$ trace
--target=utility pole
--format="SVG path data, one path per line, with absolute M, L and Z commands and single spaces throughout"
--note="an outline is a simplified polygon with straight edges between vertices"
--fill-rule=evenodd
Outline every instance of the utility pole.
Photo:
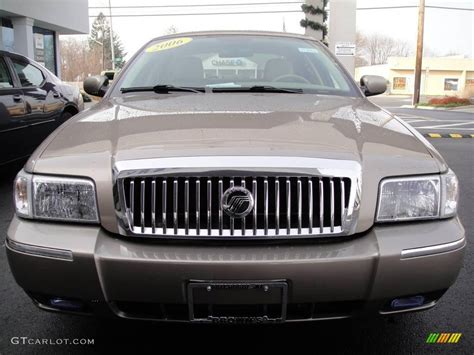
M 109 0 L 109 7 L 110 25 L 110 36 L 111 54 L 112 66 L 112 70 L 115 70 L 115 55 L 114 50 L 113 35 L 112 16 L 111 4 L 111 0 Z
M 105 58 L 104 43 L 104 39 L 103 30 L 102 33 L 102 42 L 100 42 L 92 38 L 89 38 L 93 41 L 98 44 L 102 47 L 102 71 L 106 70 L 105 69 Z
M 419 104 L 420 98 L 420 94 L 422 66 L 423 48 L 424 21 L 425 7 L 425 0 L 420 0 L 419 6 L 418 23 L 418 33 L 417 42 L 416 57 L 415 70 L 414 91 L 412 104 L 415 105 Z

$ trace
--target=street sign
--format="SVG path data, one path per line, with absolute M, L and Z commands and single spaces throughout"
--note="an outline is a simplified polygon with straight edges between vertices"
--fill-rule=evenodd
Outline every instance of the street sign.
M 349 42 L 337 42 L 335 45 L 335 55 L 338 56 L 355 56 L 356 48 L 356 47 L 355 43 Z
M 44 35 L 39 33 L 35 33 L 34 36 L 34 59 L 41 64 L 44 65 L 45 59 Z

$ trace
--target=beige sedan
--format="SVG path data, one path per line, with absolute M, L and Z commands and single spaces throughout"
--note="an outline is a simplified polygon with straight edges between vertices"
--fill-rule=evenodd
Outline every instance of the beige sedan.
M 107 77 L 89 77 L 83 85 L 88 94 L 103 96 L 101 103 L 74 117 L 43 142 L 15 179 L 15 214 L 7 235 L 8 260 L 16 280 L 42 310 L 148 320 L 229 323 L 262 323 L 345 318 L 365 314 L 391 314 L 430 309 L 444 293 L 455 281 L 462 264 L 466 240 L 457 215 L 458 180 L 437 151 L 410 126 L 365 98 L 385 91 L 385 79 L 366 75 L 357 86 L 323 44 L 305 36 L 257 32 L 204 32 L 166 36 L 147 43 L 128 63 L 109 88 Z

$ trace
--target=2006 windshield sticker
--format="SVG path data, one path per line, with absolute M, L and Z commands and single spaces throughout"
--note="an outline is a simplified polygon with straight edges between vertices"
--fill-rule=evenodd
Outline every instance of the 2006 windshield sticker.
M 166 50 L 178 47 L 187 44 L 192 41 L 192 38 L 187 37 L 184 37 L 180 38 L 175 38 L 155 44 L 147 48 L 146 49 L 145 51 L 149 53 L 154 52 Z

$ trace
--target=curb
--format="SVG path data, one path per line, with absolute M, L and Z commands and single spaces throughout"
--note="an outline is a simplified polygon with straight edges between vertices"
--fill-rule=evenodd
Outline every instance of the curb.
M 451 133 L 447 134 L 433 133 L 427 133 L 422 135 L 426 136 L 424 137 L 433 138 L 450 138 L 455 139 L 470 138 L 474 138 L 474 134 L 465 134 Z

